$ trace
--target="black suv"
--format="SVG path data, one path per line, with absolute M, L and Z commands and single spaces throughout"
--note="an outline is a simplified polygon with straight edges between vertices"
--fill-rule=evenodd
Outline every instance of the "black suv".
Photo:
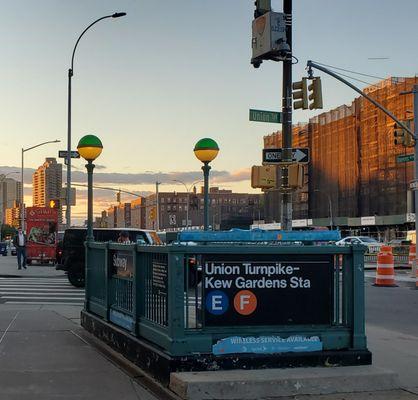
M 66 271 L 68 279 L 73 286 L 78 287 L 84 287 L 85 283 L 85 248 L 84 243 L 86 239 L 87 230 L 84 228 L 70 228 L 65 231 L 62 243 L 62 248 L 61 263 L 57 264 L 56 269 Z M 121 232 L 127 232 L 130 243 L 147 244 L 162 244 L 154 231 L 142 230 L 130 228 L 98 228 L 93 230 L 94 241 L 99 242 L 109 242 L 107 241 L 117 242 Z

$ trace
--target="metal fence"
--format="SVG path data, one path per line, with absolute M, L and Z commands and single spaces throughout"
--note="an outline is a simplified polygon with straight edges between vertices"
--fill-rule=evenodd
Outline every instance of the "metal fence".
M 211 353 L 214 343 L 224 338 L 239 336 L 279 335 L 285 338 L 294 335 L 317 336 L 321 338 L 324 350 L 353 349 L 361 350 L 366 348 L 364 325 L 364 275 L 363 270 L 364 250 L 362 246 L 339 247 L 335 246 L 221 245 L 208 245 L 186 246 L 179 245 L 159 246 L 129 245 L 110 243 L 91 243 L 87 245 L 86 311 L 127 330 L 130 334 L 147 340 L 172 355 L 179 356 L 201 353 Z M 236 296 L 223 282 L 227 282 L 228 267 L 235 279 L 247 293 L 246 286 L 266 284 L 268 287 L 250 289 L 264 302 L 250 318 L 246 314 L 232 313 Z M 304 272 L 315 285 L 302 292 L 301 286 L 308 281 L 296 273 L 289 281 L 298 289 L 293 292 L 284 290 L 270 290 L 271 285 L 280 285 L 285 279 L 267 279 L 267 269 L 284 272 L 285 264 L 296 266 L 298 262 L 304 265 Z M 218 296 L 222 301 L 222 292 L 227 297 L 232 293 L 229 299 L 231 306 L 225 314 L 221 315 L 210 309 L 210 296 L 219 292 L 217 286 L 225 285 Z M 244 267 L 258 279 L 244 279 L 237 271 Z M 215 273 L 224 274 L 222 279 L 215 279 Z M 271 302 L 264 300 L 273 295 Z
M 409 267 L 409 257 L 410 245 L 398 245 L 396 246 L 392 246 L 392 252 L 394 256 L 394 266 L 397 267 L 405 267 L 403 268 Z M 380 247 L 380 246 L 374 249 L 369 248 L 367 252 L 364 256 L 364 264 L 372 264 L 377 265 L 377 257 Z

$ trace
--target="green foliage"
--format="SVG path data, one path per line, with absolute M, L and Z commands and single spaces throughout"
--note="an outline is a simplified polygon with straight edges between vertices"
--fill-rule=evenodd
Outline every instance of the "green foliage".
M 16 233 L 16 229 L 10 225 L 2 224 L 1 227 L 1 238 L 4 239 L 9 237 L 13 237 Z

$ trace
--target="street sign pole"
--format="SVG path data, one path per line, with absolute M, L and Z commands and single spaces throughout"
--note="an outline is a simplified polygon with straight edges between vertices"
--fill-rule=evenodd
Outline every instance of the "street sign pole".
M 291 163 L 292 157 L 292 62 L 292 0 L 283 0 L 283 11 L 285 15 L 286 25 L 286 36 L 289 49 L 283 62 L 283 89 L 282 108 L 283 124 L 282 137 L 283 157 L 284 161 Z M 281 169 L 282 176 L 281 185 L 282 192 L 281 211 L 281 222 L 283 230 L 292 230 L 292 194 L 289 187 L 289 173 L 288 166 L 284 165 Z
M 416 139 L 414 146 L 414 155 L 415 153 L 414 162 L 414 177 L 416 182 L 418 178 L 418 119 L 418 85 L 414 85 L 413 91 L 414 101 L 414 134 Z M 415 216 L 415 225 L 416 237 L 415 241 L 417 242 L 418 232 L 418 191 L 414 189 Z M 416 264 L 415 267 L 416 269 Z

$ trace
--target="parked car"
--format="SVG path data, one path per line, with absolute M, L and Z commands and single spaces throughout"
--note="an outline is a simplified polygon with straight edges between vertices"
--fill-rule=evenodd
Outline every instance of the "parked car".
M 7 244 L 6 242 L 0 242 L 0 253 L 2 256 L 6 256 L 8 255 Z
M 367 247 L 369 253 L 377 253 L 382 245 L 383 245 L 383 243 L 379 242 L 375 239 L 370 237 L 364 236 L 349 236 L 338 241 L 334 244 L 341 246 L 353 244 L 361 244 Z
M 61 263 L 56 265 L 56 269 L 66 271 L 69 282 L 76 287 L 84 287 L 85 283 L 85 248 L 84 244 L 87 232 L 86 228 L 70 228 L 65 231 L 62 243 L 62 248 Z M 117 242 L 121 232 L 127 232 L 130 243 L 147 244 L 162 244 L 155 231 L 135 229 L 131 228 L 116 228 L 112 229 L 98 228 L 93 230 L 94 240 L 98 242 L 106 242 L 110 241 Z

